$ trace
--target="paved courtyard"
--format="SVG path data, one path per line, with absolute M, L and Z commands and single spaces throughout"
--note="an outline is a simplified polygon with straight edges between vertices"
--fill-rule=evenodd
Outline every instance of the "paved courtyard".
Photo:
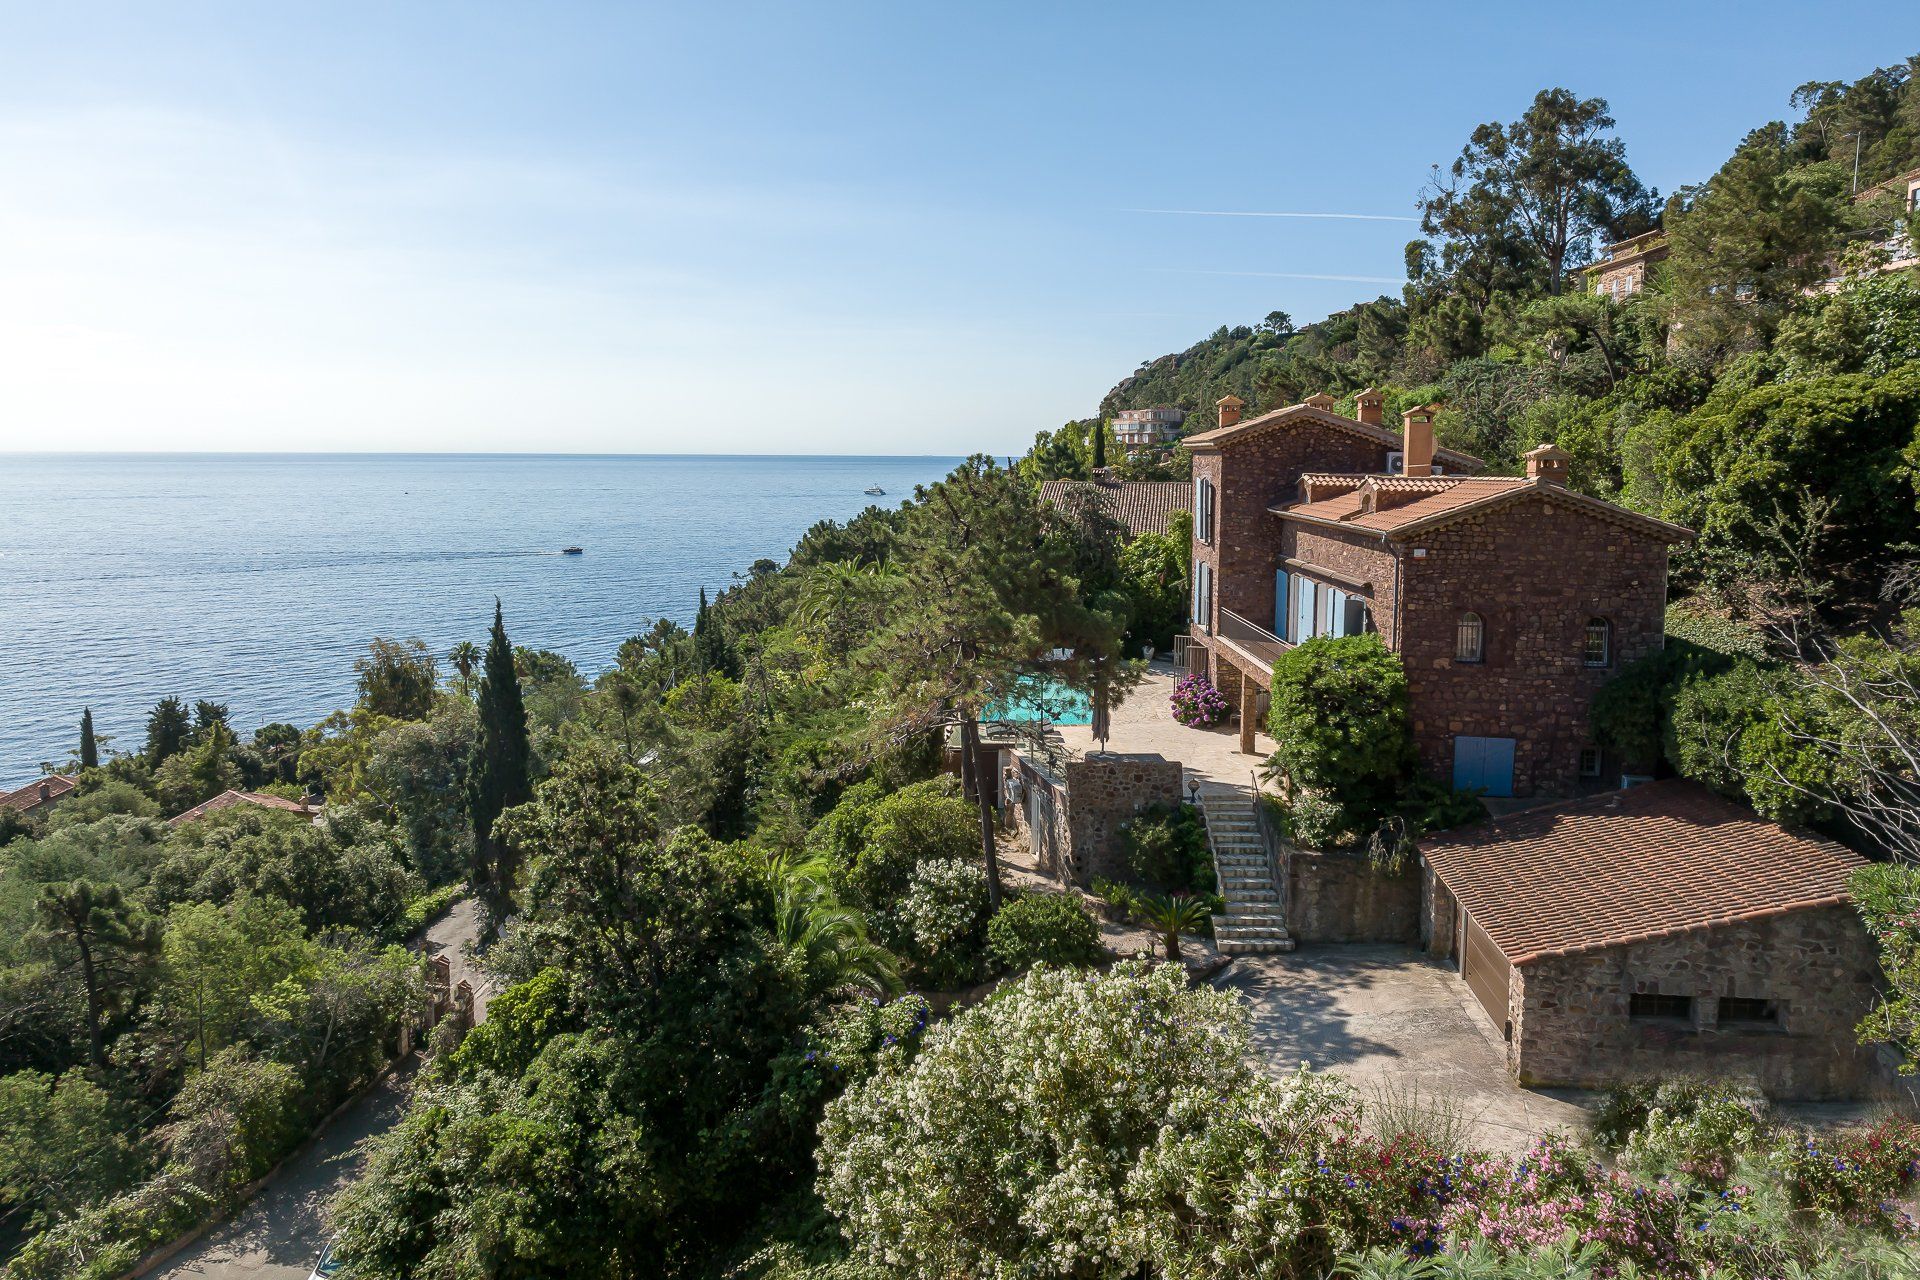
M 1347 1075 L 1369 1099 L 1385 1090 L 1402 1095 L 1417 1087 L 1419 1104 L 1455 1108 L 1475 1122 L 1478 1146 L 1516 1152 L 1537 1135 L 1555 1128 L 1578 1130 L 1585 1126 L 1585 1112 L 1566 1095 L 1522 1089 L 1506 1074 L 1502 1039 L 1456 972 L 1409 947 L 1365 944 L 1309 947 L 1287 955 L 1239 956 L 1218 985 L 1241 994 L 1250 1003 L 1252 1043 L 1258 1056 L 1276 1073 L 1290 1072 L 1300 1061 Z
M 1184 764 L 1188 782 L 1246 788 L 1254 785 L 1253 776 L 1277 746 L 1265 733 L 1256 734 L 1257 755 L 1240 754 L 1238 729 L 1228 724 L 1202 730 L 1184 726 L 1173 720 L 1168 704 L 1178 678 L 1170 663 L 1155 663 L 1144 682 L 1112 714 L 1107 750 L 1119 754 L 1157 754 Z M 1060 726 L 1057 731 L 1070 752 L 1080 757 L 1097 748 L 1089 726 Z

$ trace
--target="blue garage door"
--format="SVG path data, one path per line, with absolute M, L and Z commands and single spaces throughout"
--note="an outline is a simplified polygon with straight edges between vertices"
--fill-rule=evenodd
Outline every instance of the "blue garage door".
M 1508 797 L 1512 795 L 1515 739 L 1456 735 L 1453 784 L 1457 790 L 1479 790 L 1492 797 Z

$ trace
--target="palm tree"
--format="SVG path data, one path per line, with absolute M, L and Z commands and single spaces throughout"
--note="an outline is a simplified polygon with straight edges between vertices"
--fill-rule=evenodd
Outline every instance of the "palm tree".
M 462 640 L 452 647 L 448 655 L 448 660 L 458 673 L 459 687 L 463 696 L 471 696 L 471 681 L 473 672 L 479 667 L 482 657 L 480 649 L 470 640 Z
M 1143 898 L 1136 912 L 1140 922 L 1160 934 L 1167 960 L 1174 963 L 1182 960 L 1179 939 L 1180 933 L 1190 933 L 1199 929 L 1212 914 L 1204 899 L 1182 894 Z
M 826 881 L 827 865 L 821 858 L 798 860 L 784 854 L 771 854 L 766 861 L 766 875 L 774 897 L 774 935 L 777 941 L 800 958 L 810 986 L 817 995 L 852 986 L 891 996 L 903 988 L 893 956 L 868 937 L 863 917 L 856 911 L 838 903 Z

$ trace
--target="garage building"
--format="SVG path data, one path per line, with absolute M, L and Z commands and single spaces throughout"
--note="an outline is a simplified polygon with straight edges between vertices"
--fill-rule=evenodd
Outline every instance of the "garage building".
M 1875 998 L 1877 950 L 1849 900 L 1847 878 L 1864 860 L 1830 840 L 1790 831 L 1694 783 L 1675 779 L 1530 810 L 1423 841 L 1423 934 L 1431 953 L 1454 959 L 1470 989 L 1507 1040 L 1508 1070 L 1528 1086 L 1597 1086 L 1636 1075 L 1687 1071 L 1751 1077 L 1775 1098 L 1826 1099 L 1862 1096 L 1876 1077 L 1874 1050 L 1858 1045 L 1854 1027 Z

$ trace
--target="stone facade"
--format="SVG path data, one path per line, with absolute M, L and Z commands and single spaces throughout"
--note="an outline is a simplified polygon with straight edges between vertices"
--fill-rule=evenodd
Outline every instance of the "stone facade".
M 1514 969 L 1509 984 L 1509 1069 L 1526 1086 L 1597 1087 L 1615 1080 L 1654 1073 L 1697 1072 L 1751 1077 L 1771 1097 L 1808 1100 L 1860 1097 L 1871 1091 L 1879 1075 L 1874 1049 L 1858 1045 L 1853 1029 L 1874 999 L 1877 962 L 1873 944 L 1852 907 L 1840 906 L 1805 910 L 1602 950 L 1539 959 Z M 1717 1007 L 1722 996 L 1773 1000 L 1780 1010 L 1777 1026 L 1720 1022 Z M 1691 997 L 1692 1018 L 1634 1018 L 1628 1011 L 1634 993 Z
M 1668 549 L 1664 539 L 1540 495 L 1501 505 L 1430 530 L 1405 548 L 1391 644 L 1406 664 L 1416 745 L 1428 774 L 1450 780 L 1456 735 L 1515 738 L 1513 794 L 1568 795 L 1615 786 L 1624 762 L 1601 760 L 1598 776 L 1581 777 L 1581 751 L 1592 744 L 1588 716 L 1595 693 L 1622 668 L 1663 646 Z M 1485 660 L 1471 665 L 1454 661 L 1459 619 L 1468 610 L 1479 614 L 1485 627 Z M 1606 619 L 1611 634 L 1606 665 L 1585 665 L 1585 629 L 1592 618 Z
M 1383 473 L 1391 446 L 1373 442 L 1321 423 L 1305 421 L 1253 431 L 1221 450 L 1194 454 L 1193 477 L 1213 482 L 1216 492 L 1212 545 L 1200 542 L 1196 530 L 1195 559 L 1213 566 L 1215 609 L 1226 608 L 1264 627 L 1273 621 L 1276 520 L 1268 508 L 1297 498 L 1299 477 L 1306 472 Z M 1217 616 L 1196 627 L 1196 638 L 1207 644 L 1217 625 Z
M 1179 804 L 1183 798 L 1183 769 L 1180 763 L 1152 754 L 1131 755 L 1112 753 L 1065 761 L 1056 772 L 1018 754 L 1015 761 L 1023 796 L 1012 812 L 1043 870 L 1059 879 L 1088 887 L 1094 878 L 1123 878 L 1125 873 L 1120 838 L 1120 825 L 1149 806 Z
M 1375 870 L 1362 855 L 1290 849 L 1286 855 L 1286 922 L 1289 935 L 1301 943 L 1415 942 L 1420 928 L 1420 879 L 1414 875 L 1386 876 Z

